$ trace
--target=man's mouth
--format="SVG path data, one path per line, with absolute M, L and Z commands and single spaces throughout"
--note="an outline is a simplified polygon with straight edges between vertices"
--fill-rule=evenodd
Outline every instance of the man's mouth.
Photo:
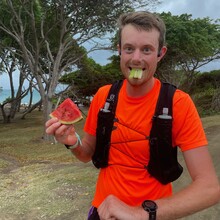
M 141 79 L 143 75 L 143 71 L 146 69 L 142 68 L 144 69 L 136 68 L 130 68 L 130 71 L 129 78 L 140 79 Z

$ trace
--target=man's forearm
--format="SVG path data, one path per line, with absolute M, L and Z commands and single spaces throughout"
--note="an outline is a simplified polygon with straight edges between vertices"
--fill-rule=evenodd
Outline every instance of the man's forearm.
M 94 137 L 90 135 L 86 134 L 84 138 L 82 140 L 80 144 L 78 141 L 78 146 L 70 151 L 74 154 L 74 155 L 76 158 L 85 163 L 89 162 L 91 159 L 94 151 L 95 141 L 95 137 Z
M 215 204 L 219 201 L 220 197 L 220 190 L 218 182 L 213 181 L 213 184 L 208 184 L 205 182 L 198 180 L 199 181 L 194 181 L 191 185 L 170 197 L 159 200 L 156 201 L 156 202 L 158 206 L 157 215 L 157 219 L 160 220 L 169 220 L 176 219 L 187 216 L 202 210 L 211 206 Z

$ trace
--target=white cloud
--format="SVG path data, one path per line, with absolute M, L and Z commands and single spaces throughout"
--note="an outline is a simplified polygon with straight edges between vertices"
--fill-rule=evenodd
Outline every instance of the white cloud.
M 164 0 L 161 5 L 157 7 L 156 11 L 161 12 L 166 12 L 170 11 L 173 15 L 178 15 L 186 13 L 189 14 L 193 14 L 191 15 L 195 18 L 201 17 L 199 18 L 209 17 L 213 19 L 217 19 L 220 18 L 220 1 L 218 0 L 170 0 Z

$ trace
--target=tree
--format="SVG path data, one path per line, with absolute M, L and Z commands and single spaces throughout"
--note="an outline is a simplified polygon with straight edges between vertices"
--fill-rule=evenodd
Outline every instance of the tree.
M 11 96 L 9 97 L 0 104 L 0 106 L 3 118 L 3 123 L 10 123 L 12 118 L 14 118 L 17 111 L 19 111 L 22 98 L 23 98 L 27 95 L 28 91 L 28 89 L 22 89 L 24 81 L 24 79 L 22 75 L 20 75 L 19 80 L 19 85 L 17 89 L 17 91 L 15 91 L 13 79 L 15 69 L 19 67 L 21 71 L 25 71 L 25 65 L 19 65 L 14 53 L 13 53 L 8 50 L 3 49 L 2 51 L 1 49 L 0 57 L 1 61 L 2 71 L 8 74 L 10 87 L 11 89 Z M 10 108 L 5 108 L 5 106 L 8 106 L 9 104 Z
M 24 60 L 18 59 L 19 57 L 16 52 L 16 47 L 18 47 L 18 45 L 15 40 L 9 37 L 5 32 L 1 31 L 0 34 L 0 55 L 1 69 L 1 73 L 5 72 L 8 76 L 8 79 L 11 91 L 11 95 L 5 100 L 4 99 L 0 106 L 3 118 L 3 123 L 10 123 L 12 118 L 14 118 L 17 111 L 19 111 L 22 97 L 23 98 L 27 95 L 28 91 L 28 89 L 23 89 L 24 78 L 22 74 L 20 75 L 19 80 L 19 85 L 17 89 L 15 89 L 14 84 L 14 80 L 13 82 L 14 75 L 18 73 L 18 71 L 14 71 L 20 69 L 20 71 L 25 71 L 25 65 Z M 9 26 L 9 22 L 10 18 L 9 15 L 5 14 L 4 19 L 5 25 Z M 9 108 L 5 108 L 5 106 L 12 106 Z
M 219 20 L 214 21 L 209 18 L 202 18 L 192 19 L 192 15 L 184 14 L 177 16 L 172 16 L 171 13 L 162 13 L 161 16 L 165 21 L 167 29 L 167 45 L 168 49 L 167 53 L 165 57 L 161 63 L 158 70 L 159 76 L 168 79 L 174 78 L 179 81 L 175 81 L 180 85 L 181 83 L 183 89 L 189 92 L 196 75 L 199 69 L 203 66 L 211 62 L 220 58 L 220 29 Z M 183 80 L 180 83 L 180 78 Z
M 102 66 L 96 63 L 93 59 L 89 58 L 86 56 L 84 57 L 80 66 L 78 70 L 64 76 L 60 79 L 60 82 L 64 84 L 70 85 L 69 91 L 68 93 L 70 97 L 75 96 L 71 91 L 75 91 L 77 94 L 77 99 L 81 101 L 87 96 L 91 96 L 94 95 L 101 86 L 112 83 L 116 80 L 122 78 L 122 76 L 119 63 L 120 61 L 119 56 L 115 55 L 114 55 L 108 59 L 112 60 L 111 61 L 110 63 L 104 66 Z
M 20 48 L 16 38 L 11 37 L 8 33 L 4 31 L 0 31 L 0 58 L 2 70 L 1 71 L 7 74 L 10 88 L 12 94 L 5 100 L 4 100 L 0 107 L 2 112 L 3 118 L 3 123 L 10 123 L 12 118 L 14 118 L 16 113 L 20 110 L 21 105 L 21 101 L 29 92 L 30 96 L 29 106 L 31 106 L 32 100 L 32 92 L 34 84 L 33 81 L 33 77 L 30 73 L 30 70 L 28 66 L 22 56 L 22 52 Z M 0 7 L 2 17 L 0 26 L 10 27 L 11 23 L 11 14 L 7 13 L 3 14 L 7 9 L 5 2 L 1 2 L 1 9 Z M 19 83 L 17 88 L 15 88 L 13 79 L 15 75 L 19 75 Z M 29 84 L 28 88 L 24 88 L 24 81 L 29 80 Z M 10 107 L 5 108 L 5 106 L 12 106 Z M 14 2 L 18 4 L 20 2 Z
M 87 0 L 83 1 L 79 0 L 74 1 L 70 0 L 32 0 L 28 1 L 24 0 L 5 0 L 0 3 L 1 20 L 0 18 L 0 30 L 16 41 L 18 45 L 17 52 L 21 58 L 25 60 L 32 75 L 37 84 L 36 87 L 39 91 L 42 99 L 43 109 L 44 121 L 48 120 L 48 116 L 52 109 L 52 99 L 55 93 L 59 78 L 64 74 L 71 71 L 79 65 L 81 59 L 85 54 L 81 48 L 82 44 L 95 38 L 99 38 L 108 32 L 113 32 L 115 27 L 115 20 L 124 11 L 132 10 L 134 6 L 144 8 L 150 3 L 154 4 L 158 1 L 142 1 L 144 0 L 134 1 L 129 0 L 105 1 L 97 0 L 97 1 Z M 44 138 L 48 140 L 50 139 L 45 133 Z M 4 19 L 4 17 L 9 18 L 9 22 Z M 97 50 L 98 45 L 95 45 Z
M 191 95 L 194 101 L 198 108 L 200 114 L 205 115 L 209 114 L 218 113 L 220 112 L 220 70 L 212 70 L 214 71 L 207 72 L 203 72 L 198 74 L 194 83 L 191 91 Z

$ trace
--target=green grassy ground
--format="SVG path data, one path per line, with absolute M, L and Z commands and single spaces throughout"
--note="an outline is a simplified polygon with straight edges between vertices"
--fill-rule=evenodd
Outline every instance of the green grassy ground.
M 0 131 L 0 220 L 33 220 L 37 219 L 58 220 L 85 220 L 92 200 L 98 171 L 93 166 L 91 163 L 85 164 L 77 161 L 67 149 L 63 145 L 47 143 L 42 140 L 44 126 L 41 112 L 35 111 L 29 115 L 25 120 L 16 119 L 13 123 L 5 125 L 1 124 Z M 220 176 L 219 154 L 220 126 L 220 116 L 214 116 L 202 119 L 210 142 L 210 149 L 219 178 Z M 190 217 L 185 219 L 207 219 L 218 220 L 220 213 L 220 208 L 217 204 L 216 206 Z M 174 185 L 175 190 L 177 190 L 186 184 L 190 180 L 185 170 L 183 175 Z M 83 129 L 84 120 L 76 124 L 76 128 L 79 134 L 83 135 Z
M 0 142 L 0 171 L 1 175 L 0 188 L 0 219 L 25 219 L 29 220 L 40 219 L 85 219 L 92 200 L 97 173 L 97 170 L 90 164 L 85 164 L 81 163 L 74 158 L 69 150 L 60 144 L 45 143 L 42 138 L 44 124 L 43 124 L 41 112 L 35 111 L 24 120 L 17 120 L 10 124 L 0 126 L 1 141 Z M 82 134 L 83 121 L 76 124 L 77 130 Z

